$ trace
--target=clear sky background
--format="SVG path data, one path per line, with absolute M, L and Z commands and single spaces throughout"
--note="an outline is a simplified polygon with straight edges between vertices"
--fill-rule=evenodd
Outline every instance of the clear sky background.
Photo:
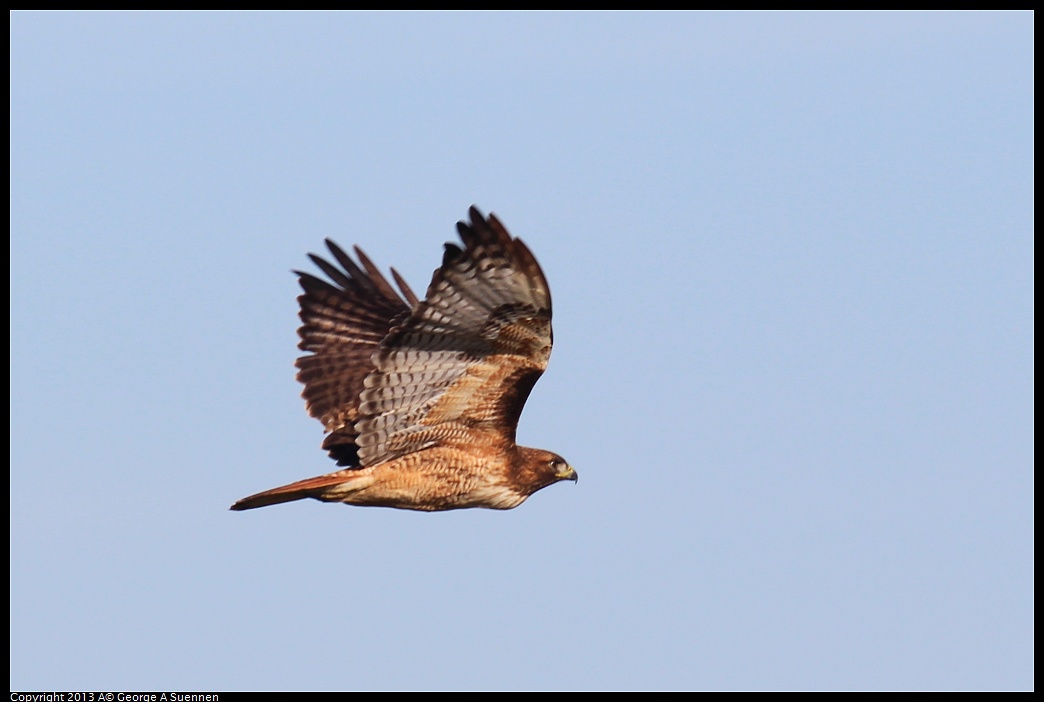
M 412 14 L 12 14 L 11 19 L 11 689 L 1029 689 L 1033 688 L 1034 149 L 1033 14 Z M 577 467 L 581 480 L 549 487 L 515 510 L 428 514 L 302 502 L 238 514 L 227 510 L 241 496 L 335 469 L 320 447 L 322 426 L 306 415 L 294 374 L 297 284 L 292 274 L 326 238 L 357 245 L 423 290 L 471 203 L 496 214 L 536 252 L 554 291 L 556 349 L 520 420 L 519 442 L 558 451 Z

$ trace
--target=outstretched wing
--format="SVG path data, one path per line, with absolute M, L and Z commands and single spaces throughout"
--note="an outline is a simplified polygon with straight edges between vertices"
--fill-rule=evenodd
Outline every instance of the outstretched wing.
M 313 254 L 309 257 L 331 280 L 332 284 L 310 274 L 296 271 L 304 292 L 299 298 L 301 320 L 299 348 L 312 353 L 297 359 L 297 379 L 305 385 L 303 394 L 309 413 L 321 421 L 329 434 L 322 445 L 341 466 L 358 466 L 359 460 L 355 423 L 359 417 L 359 405 L 365 377 L 374 370 L 371 358 L 395 323 L 406 318 L 418 299 L 393 269 L 392 274 L 406 299 L 402 299 L 360 249 L 355 249 L 362 267 L 328 238 L 326 244 L 340 268 Z
M 518 419 L 531 389 L 547 365 L 552 345 L 550 292 L 545 277 L 529 249 L 519 239 L 513 239 L 495 216 L 484 217 L 474 206 L 469 211 L 471 222 L 457 224 L 465 249 L 447 243 L 442 266 L 436 270 L 424 300 L 390 330 L 374 358 L 375 369 L 365 377 L 353 438 L 361 465 L 369 466 L 441 443 L 514 442 Z

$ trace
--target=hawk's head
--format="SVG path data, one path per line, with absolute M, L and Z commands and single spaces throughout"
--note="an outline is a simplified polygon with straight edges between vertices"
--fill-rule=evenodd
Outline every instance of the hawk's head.
M 578 478 L 576 471 L 561 456 L 549 451 L 523 447 L 518 447 L 520 462 L 517 467 L 516 478 L 519 482 L 519 491 L 528 495 L 559 481 L 568 480 L 576 482 Z

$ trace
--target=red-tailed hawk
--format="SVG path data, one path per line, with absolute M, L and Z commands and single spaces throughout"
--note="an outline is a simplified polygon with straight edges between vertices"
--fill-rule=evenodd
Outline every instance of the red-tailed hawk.
M 333 283 L 300 271 L 300 348 L 309 353 L 296 361 L 309 414 L 322 421 L 328 435 L 322 445 L 343 469 L 239 499 L 230 509 L 243 510 L 306 498 L 331 502 L 432 511 L 474 507 L 505 509 L 516 507 L 538 490 L 561 480 L 577 480 L 577 473 L 561 457 L 548 451 L 518 446 L 515 442 L 517 422 L 531 390 L 547 365 L 552 345 L 550 290 L 539 265 L 523 241 L 513 238 L 493 214 L 487 218 L 472 206 L 469 223 L 457 223 L 464 248 L 446 243 L 442 265 L 435 271 L 425 299 L 420 301 L 393 268 L 392 273 L 401 297 L 357 246 L 357 262 L 330 240 L 325 241 L 340 268 L 315 255 L 309 256 Z

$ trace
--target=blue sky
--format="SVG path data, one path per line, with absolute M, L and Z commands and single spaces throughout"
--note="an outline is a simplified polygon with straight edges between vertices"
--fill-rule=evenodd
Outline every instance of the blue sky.
M 11 689 L 1033 689 L 1033 15 L 1028 13 L 892 14 L 451 13 L 86 14 L 20 12 L 11 17 Z M 519 442 L 560 452 L 579 470 L 580 482 L 549 487 L 515 510 L 425 514 L 304 502 L 237 514 L 226 508 L 244 495 L 333 469 L 294 380 L 297 269 L 330 237 L 398 270 L 421 291 L 471 203 L 498 215 L 538 256 L 554 292 L 556 350 L 520 421 Z

